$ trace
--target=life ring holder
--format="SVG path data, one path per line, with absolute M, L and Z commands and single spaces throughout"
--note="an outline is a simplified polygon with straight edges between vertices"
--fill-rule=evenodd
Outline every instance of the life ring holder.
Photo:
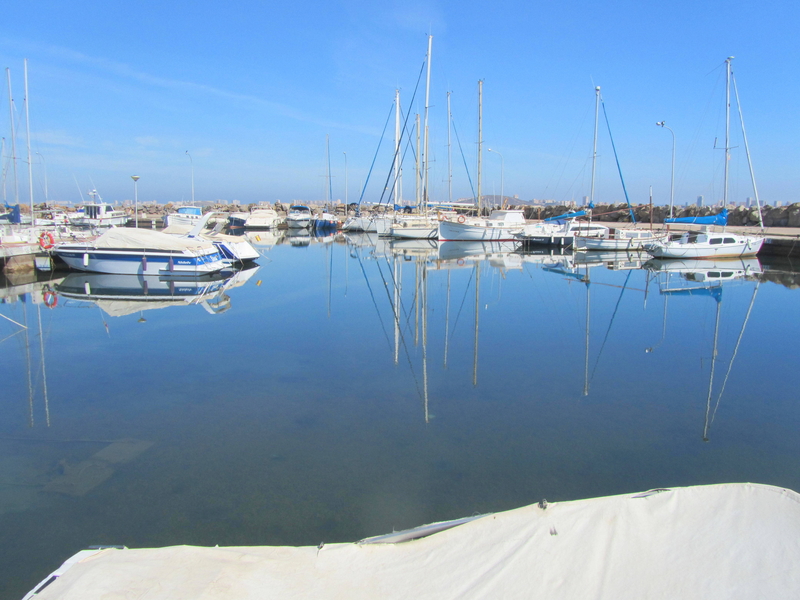
M 52 233 L 47 231 L 43 231 L 40 235 L 38 241 L 40 247 L 44 250 L 48 250 L 54 247 L 55 243 L 55 239 Z
M 463 224 L 465 221 L 466 220 L 464 215 L 459 215 L 458 220 L 457 218 L 458 223 Z
M 54 291 L 48 289 L 43 292 L 43 301 L 46 307 L 51 309 L 56 307 L 58 302 L 58 298 Z

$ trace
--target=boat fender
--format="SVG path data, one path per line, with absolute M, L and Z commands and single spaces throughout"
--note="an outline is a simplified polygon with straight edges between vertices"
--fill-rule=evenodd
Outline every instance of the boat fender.
M 43 301 L 46 307 L 52 309 L 57 305 L 58 300 L 57 296 L 53 291 L 49 290 L 45 290 L 43 294 Z
M 462 224 L 465 222 L 465 218 L 464 215 L 460 215 L 457 220 L 459 221 L 457 222 Z
M 52 233 L 45 231 L 39 236 L 39 244 L 42 249 L 48 250 L 54 247 L 54 237 Z

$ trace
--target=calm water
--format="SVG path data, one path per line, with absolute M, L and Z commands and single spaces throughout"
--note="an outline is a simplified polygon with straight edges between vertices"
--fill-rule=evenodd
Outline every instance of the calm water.
M 7 298 L 0 313 L 29 329 L 0 318 L 0 356 L 3 366 L 0 436 L 0 597 L 17 598 L 77 550 L 96 544 L 122 544 L 133 547 L 174 545 L 303 545 L 354 540 L 430 522 L 516 507 L 541 500 L 568 500 L 672 486 L 749 481 L 800 489 L 799 385 L 800 293 L 787 284 L 798 278 L 786 264 L 682 265 L 693 272 L 619 268 L 639 265 L 581 261 L 578 257 L 522 256 L 480 246 L 411 244 L 404 247 L 358 239 L 356 245 L 338 242 L 266 246 L 259 267 L 226 282 L 173 287 L 149 280 L 146 303 L 140 283 L 61 274 L 51 285 L 60 291 L 54 309 L 43 305 L 41 283 L 28 295 L 23 284 L 0 290 Z M 39 320 L 44 340 L 47 405 L 44 398 Z M 88 291 L 108 296 L 97 303 L 76 299 Z

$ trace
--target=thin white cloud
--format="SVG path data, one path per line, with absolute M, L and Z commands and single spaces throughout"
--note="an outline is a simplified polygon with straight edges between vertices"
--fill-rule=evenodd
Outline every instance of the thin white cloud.
M 151 87 L 204 94 L 246 103 L 265 108 L 275 113 L 301 122 L 310 123 L 324 127 L 355 131 L 375 135 L 376 129 L 354 126 L 318 118 L 286 105 L 266 100 L 260 97 L 226 90 L 198 83 L 154 76 L 135 69 L 127 64 L 101 57 L 92 56 L 60 46 L 36 43 L 8 38 L 0 38 L 0 45 L 14 47 L 16 52 L 38 52 L 48 54 L 70 63 L 88 65 L 121 78 L 136 81 Z

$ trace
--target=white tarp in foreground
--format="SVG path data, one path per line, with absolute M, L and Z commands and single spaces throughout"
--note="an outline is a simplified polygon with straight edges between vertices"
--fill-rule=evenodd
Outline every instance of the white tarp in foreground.
M 667 598 L 671 599 L 800 598 L 800 495 L 790 490 L 755 484 L 727 484 L 684 488 L 569 502 L 550 503 L 544 510 L 537 505 L 486 516 L 426 538 L 395 544 L 327 544 L 322 547 L 259 547 L 221 548 L 171 547 L 156 549 L 103 550 L 76 563 L 34 598 L 41 600 L 145 599 L 149 600 L 301 598 L 325 599 L 426 598 L 599 598 L 620 599 Z

